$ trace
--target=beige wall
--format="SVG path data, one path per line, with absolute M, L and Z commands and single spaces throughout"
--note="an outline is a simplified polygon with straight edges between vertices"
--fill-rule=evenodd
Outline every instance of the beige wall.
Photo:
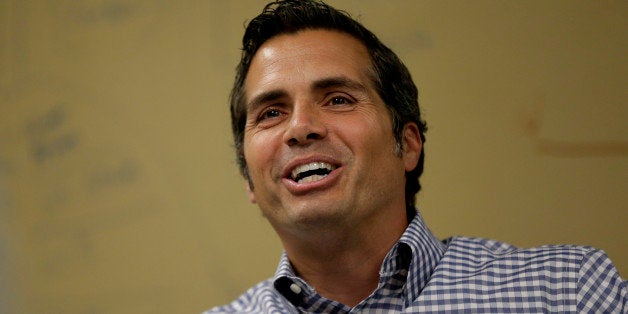
M 243 183 L 234 164 L 226 102 L 244 23 L 262 8 L 263 1 L 12 1 L 0 1 L 0 313 L 197 313 L 206 308 L 230 300 L 252 284 L 272 275 L 282 247 L 256 208 L 245 201 Z M 494 238 L 524 246 L 552 243 L 579 243 L 605 248 L 623 275 L 628 276 L 627 227 L 628 126 L 626 40 L 628 1 L 362 1 L 329 1 L 357 16 L 406 61 L 420 89 L 422 107 L 430 128 L 426 145 L 427 161 L 419 207 L 437 236 L 464 235 Z

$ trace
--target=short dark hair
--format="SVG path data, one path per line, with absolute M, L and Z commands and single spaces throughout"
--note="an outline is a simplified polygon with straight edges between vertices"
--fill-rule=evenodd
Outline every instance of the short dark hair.
M 371 60 L 374 84 L 376 89 L 392 116 L 393 133 L 397 142 L 398 153 L 401 153 L 403 138 L 403 127 L 411 121 L 417 124 L 421 140 L 425 142 L 426 123 L 421 118 L 418 100 L 418 91 L 407 68 L 392 50 L 387 47 L 371 32 L 345 12 L 337 10 L 321 1 L 313 0 L 279 0 L 266 5 L 262 13 L 249 22 L 242 40 L 243 45 L 241 58 L 230 98 L 232 126 L 238 165 L 243 176 L 249 180 L 247 167 L 243 149 L 244 133 L 247 111 L 244 88 L 245 79 L 252 60 L 258 49 L 268 40 L 278 35 L 295 33 L 306 29 L 326 29 L 346 33 L 356 38 L 366 46 Z M 406 185 L 405 189 L 406 211 L 409 218 L 415 215 L 415 196 L 421 188 L 419 178 L 423 171 L 424 161 L 424 151 L 422 147 L 417 167 L 406 173 Z

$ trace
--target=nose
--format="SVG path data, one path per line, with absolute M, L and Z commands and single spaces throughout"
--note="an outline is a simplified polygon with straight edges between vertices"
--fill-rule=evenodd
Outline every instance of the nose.
M 296 105 L 292 111 L 288 125 L 284 135 L 284 141 L 288 146 L 303 145 L 307 145 L 317 140 L 324 139 L 327 135 L 327 128 L 320 113 L 313 106 L 307 105 Z

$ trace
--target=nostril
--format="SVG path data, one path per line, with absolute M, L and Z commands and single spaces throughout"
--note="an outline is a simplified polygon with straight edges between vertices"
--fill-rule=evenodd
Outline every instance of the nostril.
M 308 143 L 313 140 L 319 140 L 323 138 L 321 134 L 314 132 L 310 133 L 309 133 L 304 137 L 306 138 L 294 137 L 290 137 L 287 141 L 287 145 L 291 146 L 296 145 L 302 145 Z
M 310 142 L 320 140 L 326 137 L 327 132 L 325 124 L 313 115 L 307 115 L 303 114 L 299 115 L 295 113 L 290 121 L 287 125 L 283 135 L 284 143 L 290 146 L 301 145 L 308 145 Z
M 288 145 L 291 146 L 298 144 L 300 142 L 297 139 L 293 137 L 294 138 L 290 138 L 287 142 Z
M 312 132 L 313 133 L 309 133 L 306 137 L 308 139 L 320 139 L 322 136 L 320 134 Z

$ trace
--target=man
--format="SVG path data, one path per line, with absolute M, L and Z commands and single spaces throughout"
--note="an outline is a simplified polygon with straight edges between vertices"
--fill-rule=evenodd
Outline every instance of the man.
M 347 15 L 318 1 L 282 1 L 268 5 L 263 12 L 249 23 L 243 39 L 243 52 L 231 98 L 232 125 L 240 169 L 247 182 L 249 199 L 258 205 L 279 236 L 285 249 L 275 277 L 257 285 L 230 304 L 210 310 L 206 313 L 306 313 L 471 312 L 626 312 L 627 286 L 603 252 L 591 248 L 571 246 L 552 246 L 523 250 L 495 241 L 458 237 L 441 242 L 432 235 L 415 209 L 415 195 L 420 189 L 419 178 L 422 172 L 426 126 L 420 115 L 416 89 L 408 71 L 401 61 L 370 32 Z

